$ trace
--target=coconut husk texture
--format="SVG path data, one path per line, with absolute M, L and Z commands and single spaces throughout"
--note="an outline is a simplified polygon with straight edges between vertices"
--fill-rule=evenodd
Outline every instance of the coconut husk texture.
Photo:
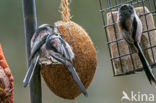
M 63 36 L 64 40 L 65 40 L 69 43 L 72 48 L 74 53 L 75 53 L 75 58 L 73 59 L 73 63 L 77 73 L 78 73 L 79 76 L 86 89 L 87 89 L 93 79 L 96 70 L 97 60 L 96 55 L 96 51 L 94 47 L 93 43 L 87 33 L 82 27 L 75 23 L 71 21 L 66 22 L 60 21 L 59 21 L 55 23 L 58 27 L 60 31 Z M 81 94 L 81 92 L 78 86 L 74 80 L 71 73 L 69 71 L 65 65 L 61 64 L 58 64 L 54 65 L 48 65 L 50 66 L 45 65 L 41 65 L 41 73 L 46 83 L 53 93 L 54 93 L 58 96 L 67 99 L 74 99 Z
M 112 17 L 113 14 L 114 20 L 116 23 L 117 21 L 117 11 L 113 12 L 111 16 L 111 12 L 107 13 L 107 24 L 111 26 L 108 26 L 107 29 L 108 37 L 110 42 L 116 40 L 118 40 L 120 41 L 117 42 L 114 42 L 110 43 L 110 47 L 112 58 L 115 58 L 117 59 L 112 59 L 115 75 L 119 75 L 130 71 L 133 71 L 134 69 L 138 70 L 142 70 L 142 65 L 137 53 L 134 53 L 134 51 L 130 57 L 130 55 L 124 56 L 122 55 L 130 54 L 129 48 L 125 40 L 124 40 L 121 38 L 123 38 L 121 33 L 120 31 L 117 22 L 115 25 L 115 30 L 113 26 L 114 25 L 110 25 L 113 23 Z M 150 46 L 150 42 L 151 42 L 152 45 L 151 46 L 155 46 L 156 44 L 156 31 L 154 30 L 153 31 L 149 31 L 149 35 L 148 37 L 148 32 L 143 32 L 143 34 L 141 38 L 141 45 L 142 49 L 146 49 L 144 52 L 145 56 L 150 64 L 154 64 L 154 60 L 153 56 L 156 57 L 156 48 L 149 48 Z M 149 30 L 155 29 L 155 27 L 153 17 L 149 12 L 148 8 L 145 7 L 145 13 L 149 13 L 149 14 L 146 15 L 147 20 L 147 24 L 146 25 L 145 17 L 144 15 L 140 16 L 138 15 L 144 14 L 144 8 L 142 7 L 137 7 L 139 8 L 135 8 L 137 14 L 141 20 L 142 21 L 143 31 L 147 31 L 147 25 Z M 120 58 L 117 58 L 115 57 L 120 57 L 118 56 L 123 56 L 121 57 L 121 61 L 120 63 Z M 151 40 L 152 41 L 149 41 L 149 37 Z M 116 38 L 115 35 L 115 31 L 116 33 Z M 152 57 L 152 53 L 153 51 L 153 55 Z M 122 39 L 123 40 L 120 40 L 118 39 Z M 122 69 L 121 67 L 122 64 Z M 133 65 L 134 63 L 134 67 Z M 119 48 L 118 47 L 119 45 Z M 119 53 L 118 51 L 119 50 Z
M 14 85 L 13 76 L 9 68 L 3 53 L 1 45 L 0 46 L 0 103 L 14 103 Z

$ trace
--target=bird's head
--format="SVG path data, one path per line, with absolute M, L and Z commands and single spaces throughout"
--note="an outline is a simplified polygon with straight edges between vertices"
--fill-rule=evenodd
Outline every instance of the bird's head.
M 128 4 L 126 4 L 122 5 L 119 9 L 119 17 L 127 17 L 127 18 L 131 16 L 134 12 L 134 10 L 133 6 Z
M 35 32 L 31 40 L 31 48 L 33 46 L 34 42 L 38 40 L 44 36 L 47 35 L 52 34 L 53 30 L 53 27 L 51 25 L 47 24 L 43 24 L 39 26 Z
M 47 31 L 51 33 L 53 32 L 53 27 L 51 25 L 47 24 L 44 24 L 40 25 L 36 31 L 36 34 L 39 34 L 43 31 Z
M 60 38 L 61 40 L 61 35 L 53 32 L 50 36 L 49 34 L 46 41 L 46 48 L 50 50 L 55 50 L 53 51 L 57 52 L 57 49 L 61 43 Z

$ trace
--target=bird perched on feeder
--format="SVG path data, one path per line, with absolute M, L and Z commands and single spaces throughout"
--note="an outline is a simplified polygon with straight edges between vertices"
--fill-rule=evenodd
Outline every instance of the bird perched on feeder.
M 65 65 L 72 74 L 73 77 L 76 82 L 80 88 L 80 89 L 85 96 L 87 96 L 88 95 L 83 84 L 82 83 L 73 65 L 73 63 L 72 61 L 74 57 L 74 52 L 73 54 L 72 47 L 62 38 L 62 34 L 59 31 L 59 30 L 56 25 L 54 28 L 52 27 L 48 24 L 44 24 L 40 26 L 39 27 L 34 34 L 31 41 L 31 55 L 29 61 L 30 61 L 30 65 L 25 77 L 24 81 L 24 87 L 25 87 L 30 83 L 36 67 L 37 63 L 41 64 L 45 64 L 45 63 L 49 64 L 61 63 Z
M 93 79 L 96 70 L 97 62 L 96 54 L 96 50 L 92 41 L 88 34 L 81 26 L 74 22 L 70 20 L 70 10 L 68 6 L 70 1 L 66 0 L 61 0 L 61 4 L 62 12 L 61 12 L 63 20 L 58 21 L 54 23 L 54 28 L 48 25 L 44 25 L 40 26 L 34 35 L 31 40 L 31 47 L 32 47 L 30 59 L 30 64 L 29 69 L 26 76 L 24 80 L 24 86 L 31 82 L 30 81 L 33 75 L 34 69 L 36 68 L 34 68 L 37 64 L 38 62 L 41 72 L 42 76 L 45 81 L 45 82 L 52 92 L 56 94 L 56 95 L 65 99 L 74 99 L 82 93 L 87 96 L 87 93 L 85 89 L 87 89 L 91 83 Z
M 151 66 L 149 64 L 145 56 L 144 55 L 144 54 L 140 45 L 140 42 L 142 34 L 142 25 L 141 21 L 137 15 L 135 10 L 133 6 L 126 4 L 123 5 L 119 8 L 117 21 L 121 32 L 122 34 L 124 39 L 125 39 L 129 46 L 131 50 L 133 50 L 137 51 L 138 54 L 143 66 L 143 68 L 148 79 L 150 83 L 151 85 L 153 81 L 155 84 L 156 82 L 156 80 L 152 72 Z

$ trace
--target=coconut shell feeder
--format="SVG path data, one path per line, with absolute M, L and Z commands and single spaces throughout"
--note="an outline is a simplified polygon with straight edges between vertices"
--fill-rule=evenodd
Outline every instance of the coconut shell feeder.
M 13 76 L 11 72 L 4 56 L 1 45 L 0 43 L 0 103 L 14 103 L 14 83 Z
M 87 33 L 81 26 L 70 20 L 70 15 L 68 5 L 69 5 L 68 0 L 63 0 L 61 1 L 62 13 L 61 11 L 63 20 L 58 21 L 55 23 L 63 36 L 64 40 L 66 40 L 72 47 L 74 54 L 75 52 L 75 57 L 73 61 L 74 66 L 82 82 L 86 89 L 87 89 L 92 81 L 96 70 L 97 60 L 96 55 L 96 51 L 94 47 L 93 43 Z M 81 92 L 78 86 L 74 80 L 71 74 L 68 70 L 66 66 L 62 64 L 44 65 L 42 63 L 41 68 L 41 73 L 47 85 L 53 93 L 54 93 L 58 96 L 67 99 L 74 99 L 81 94 Z
M 118 7 L 119 9 L 122 4 L 130 4 L 134 6 L 137 14 L 139 17 L 142 23 L 143 27 L 143 34 L 141 40 L 141 45 L 144 52 L 145 56 L 147 59 L 152 68 L 156 66 L 156 28 L 154 23 L 156 22 L 154 19 L 155 18 L 155 14 L 156 8 L 155 1 L 150 2 L 145 0 L 146 1 L 142 0 L 132 1 L 125 0 L 118 2 L 115 0 L 115 4 L 112 3 L 112 0 L 107 0 L 107 8 L 104 8 L 103 4 L 103 0 L 99 0 L 101 9 L 102 18 L 106 35 L 108 48 L 110 53 L 110 60 L 112 64 L 113 74 L 115 76 L 121 76 L 129 74 L 134 74 L 134 73 L 142 71 L 143 69 L 142 65 L 137 53 L 133 52 L 130 52 L 129 48 L 126 42 L 123 38 L 121 32 L 120 34 L 119 28 L 117 24 L 117 15 Z M 105 16 L 108 18 L 105 18 L 104 13 L 108 14 Z M 145 5 L 146 3 L 146 7 Z

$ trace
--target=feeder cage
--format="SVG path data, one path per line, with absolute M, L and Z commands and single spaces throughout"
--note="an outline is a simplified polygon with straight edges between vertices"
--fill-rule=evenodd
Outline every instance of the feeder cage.
M 131 51 L 126 42 L 123 38 L 121 33 L 117 24 L 117 16 L 118 10 L 121 6 L 123 4 L 128 4 L 133 5 L 133 6 L 135 9 L 138 16 L 142 22 L 143 30 L 140 44 L 147 59 L 152 68 L 154 68 L 156 65 L 156 26 L 155 28 L 156 18 L 155 16 L 156 12 L 156 1 L 154 0 L 99 0 L 100 6 L 100 11 L 102 15 L 102 18 L 104 26 L 105 34 L 107 39 L 107 43 L 110 55 L 110 60 L 112 65 L 113 73 L 114 76 L 118 76 L 130 74 L 134 74 L 135 73 L 143 70 L 143 67 L 137 53 L 132 51 Z

